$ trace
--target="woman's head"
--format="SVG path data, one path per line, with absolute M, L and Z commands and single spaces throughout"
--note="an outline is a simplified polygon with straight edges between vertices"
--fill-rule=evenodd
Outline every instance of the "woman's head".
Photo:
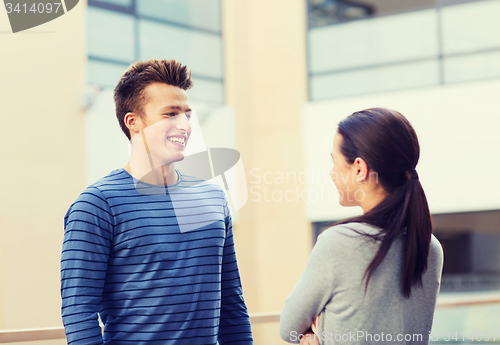
M 344 206 L 361 206 L 365 212 L 383 199 L 387 195 L 409 183 L 407 174 L 415 168 L 419 158 L 419 144 L 415 131 L 407 119 L 398 112 L 382 108 L 372 108 L 354 113 L 339 123 L 337 132 L 334 137 L 332 156 L 334 163 L 331 176 L 340 194 L 339 203 Z
M 355 154 L 351 155 L 348 159 L 343 152 L 342 148 L 345 144 L 345 138 L 338 132 L 334 135 L 333 148 L 331 154 L 333 165 L 330 175 L 339 193 L 339 203 L 343 206 L 360 206 L 365 213 L 387 195 L 386 191 L 378 181 L 377 174 L 373 168 L 369 167 L 366 161 L 361 155 Z
M 373 200 L 367 212 L 361 216 L 348 219 L 336 224 L 352 222 L 366 222 L 382 228 L 384 232 L 377 237 L 382 242 L 379 251 L 367 269 L 368 281 L 385 256 L 395 238 L 402 234 L 406 234 L 405 275 L 403 282 L 403 291 L 406 296 L 411 295 L 411 285 L 421 284 L 421 277 L 427 266 L 427 257 L 432 229 L 426 197 L 414 169 L 418 163 L 420 152 L 417 136 L 409 121 L 401 114 L 395 111 L 382 108 L 372 108 L 353 113 L 339 123 L 332 152 L 335 161 L 331 176 L 338 188 L 350 188 L 365 192 L 368 201 Z M 363 202 L 340 200 L 342 205 L 351 206 L 358 205 L 363 207 Z M 339 181 L 341 175 L 345 180 Z M 349 177 L 346 182 L 346 173 Z
M 356 112 L 341 121 L 338 126 L 338 133 L 341 137 L 340 150 L 348 163 L 353 164 L 358 157 L 362 158 L 366 163 L 369 169 L 377 175 L 378 179 L 384 190 L 390 193 L 403 185 L 408 181 L 407 172 L 415 168 L 419 159 L 420 151 L 418 139 L 414 129 L 406 118 L 397 111 L 381 108 L 372 108 Z

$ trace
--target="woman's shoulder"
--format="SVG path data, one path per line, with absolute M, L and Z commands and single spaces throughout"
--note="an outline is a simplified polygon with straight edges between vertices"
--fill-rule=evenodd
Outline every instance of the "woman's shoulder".
M 442 246 L 438 239 L 436 238 L 434 234 L 431 234 L 431 238 L 430 245 L 434 250 L 440 251 L 442 252 L 443 251 Z
M 372 242 L 369 236 L 365 235 L 375 235 L 379 233 L 381 229 L 370 224 L 364 223 L 352 223 L 338 224 L 324 230 L 318 237 L 318 243 L 323 243 L 328 244 L 331 248 L 336 247 L 340 250 L 344 250 L 354 246 L 358 247 L 361 243 Z
M 316 254 L 320 254 L 327 258 L 331 264 L 335 266 L 337 271 L 351 270 L 355 266 L 360 265 L 364 267 L 369 263 L 377 249 L 379 244 L 368 236 L 362 234 L 376 234 L 379 230 L 370 225 L 361 223 L 347 223 L 332 226 L 323 231 L 318 237 L 313 250 Z
M 444 255 L 443 248 L 441 244 L 437 238 L 432 233 L 431 238 L 429 250 L 429 260 L 433 261 L 438 267 L 443 265 Z
M 364 236 L 365 234 L 374 235 L 378 234 L 382 229 L 378 227 L 371 224 L 365 223 L 351 222 L 347 223 L 335 225 L 325 230 L 320 234 L 326 237 L 337 237 L 342 236 L 355 237 Z

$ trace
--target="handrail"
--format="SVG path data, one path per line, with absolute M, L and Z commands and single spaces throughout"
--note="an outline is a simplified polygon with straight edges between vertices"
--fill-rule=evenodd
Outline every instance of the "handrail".
M 0 331 L 0 343 L 20 342 L 29 341 L 48 340 L 65 339 L 64 327 L 58 327 L 28 329 L 10 330 Z M 279 312 L 273 312 L 271 313 L 254 313 L 250 314 L 250 321 L 252 324 L 272 322 L 278 322 L 280 316 Z
M 53 327 L 49 328 L 23 329 L 16 330 L 12 330 L 0 331 L 0 343 L 20 342 L 29 341 L 47 340 L 64 339 L 65 337 L 64 327 Z
M 63 326 L 59 327 L 28 329 L 10 330 L 0 331 L 0 343 L 4 343 L 30 341 L 46 340 L 65 339 L 65 334 Z M 445 308 L 489 304 L 495 304 L 500 303 L 500 296 L 496 297 L 470 298 L 466 300 L 462 299 L 449 299 L 437 302 L 436 309 Z M 269 312 L 265 313 L 250 313 L 250 321 L 252 324 L 273 322 L 278 322 L 280 319 L 280 312 Z
M 500 303 L 500 295 L 497 297 L 491 297 L 491 296 L 467 298 L 468 299 L 460 298 L 448 298 L 437 302 L 436 308 L 442 308 L 459 307 L 475 305 L 492 304 Z

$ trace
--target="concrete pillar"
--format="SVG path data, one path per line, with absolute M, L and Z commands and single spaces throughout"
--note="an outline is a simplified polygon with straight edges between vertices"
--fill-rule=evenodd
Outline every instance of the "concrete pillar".
M 249 190 L 249 202 L 238 212 L 238 223 L 235 229 L 236 247 L 246 302 L 250 312 L 279 312 L 285 300 L 302 272 L 312 245 L 312 233 L 310 223 L 306 220 L 303 184 L 298 181 L 301 172 L 305 171 L 302 140 L 302 106 L 307 100 L 306 28 L 306 2 L 301 0 L 222 0 L 226 103 L 235 110 L 237 139 L 237 146 L 244 164 Z M 262 345 L 283 343 L 279 336 L 277 322 L 253 326 L 255 344 Z
M 61 326 L 60 269 L 60 258 L 63 235 L 63 218 L 67 209 L 85 187 L 84 113 L 79 106 L 79 96 L 85 87 L 87 55 L 85 47 L 86 1 L 81 1 L 76 7 L 62 16 L 41 26 L 13 34 L 10 27 L 6 11 L 0 11 L 0 95 L 2 132 L 0 139 L 0 330 Z M 54 341 L 49 344 L 66 344 L 65 340 Z

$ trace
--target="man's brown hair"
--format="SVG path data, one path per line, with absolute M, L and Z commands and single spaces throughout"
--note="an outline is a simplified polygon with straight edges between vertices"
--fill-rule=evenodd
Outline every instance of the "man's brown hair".
M 151 83 L 159 82 L 178 87 L 184 90 L 186 90 L 192 87 L 191 73 L 186 66 L 173 60 L 159 59 L 153 59 L 145 61 L 137 61 L 130 65 L 126 71 L 121 77 L 117 85 L 114 90 L 114 98 L 116 110 L 116 115 L 122 130 L 130 141 L 131 138 L 130 133 L 124 122 L 125 115 L 129 112 L 133 112 L 142 117 L 144 114 L 143 109 L 147 99 L 147 95 L 144 90 Z

